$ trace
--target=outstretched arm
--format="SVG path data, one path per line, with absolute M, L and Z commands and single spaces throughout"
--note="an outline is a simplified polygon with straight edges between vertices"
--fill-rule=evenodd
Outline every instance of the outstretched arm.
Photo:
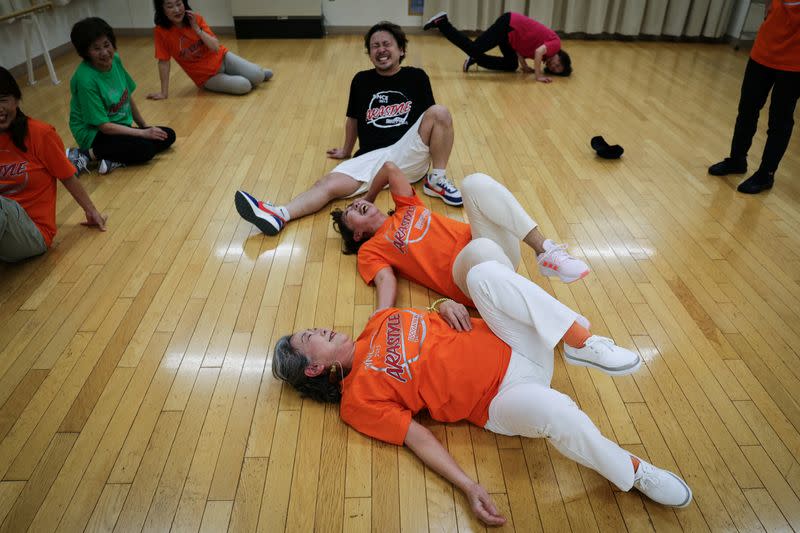
M 488 525 L 502 525 L 507 520 L 500 514 L 490 496 L 482 486 L 467 476 L 444 447 L 429 430 L 417 422 L 412 420 L 404 442 L 427 466 L 441 475 L 464 493 L 468 500 L 473 511 L 479 519 Z
M 347 117 L 345 125 L 345 138 L 343 146 L 340 148 L 332 148 L 327 151 L 328 156 L 333 159 L 344 159 L 349 158 L 353 150 L 357 136 L 357 120 L 351 117 Z
M 371 183 L 367 193 L 363 199 L 372 203 L 383 188 L 388 184 L 390 192 L 399 196 L 412 196 L 413 190 L 407 178 L 400 168 L 392 162 L 386 162 L 375 176 Z
M 147 95 L 148 99 L 156 100 L 167 99 L 168 97 L 169 78 L 170 70 L 170 61 L 168 60 L 164 61 L 160 60 L 158 62 L 158 67 L 161 89 L 160 93 L 151 93 Z
M 106 231 L 105 223 L 107 219 L 107 215 L 101 215 L 96 208 L 88 194 L 76 176 L 60 181 L 80 206 L 85 210 L 86 222 L 82 223 L 83 225 L 96 227 L 101 231 Z
M 389 307 L 393 307 L 396 301 L 397 281 L 392 267 L 387 266 L 377 272 L 373 280 L 376 288 L 377 296 L 377 305 L 376 312 Z

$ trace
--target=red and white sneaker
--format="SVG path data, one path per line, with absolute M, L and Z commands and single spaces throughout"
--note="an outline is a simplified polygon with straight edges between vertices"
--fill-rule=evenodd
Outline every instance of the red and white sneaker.
M 572 282 L 583 278 L 589 274 L 590 270 L 587 264 L 572 256 L 566 252 L 567 244 L 557 244 L 547 238 L 543 245 L 545 251 L 537 256 L 537 260 L 540 273 L 545 276 L 558 276 L 560 280 L 566 283 Z
M 463 206 L 463 201 L 461 193 L 457 187 L 444 175 L 438 177 L 434 177 L 428 173 L 423 186 L 423 191 L 426 195 L 440 198 L 448 205 L 458 207 Z
M 273 236 L 280 232 L 285 225 L 286 221 L 284 217 L 279 213 L 279 209 L 269 202 L 263 202 L 259 201 L 251 195 L 243 191 L 237 191 L 235 194 L 235 203 L 237 211 L 242 218 L 258 227 L 259 230 L 268 235 Z

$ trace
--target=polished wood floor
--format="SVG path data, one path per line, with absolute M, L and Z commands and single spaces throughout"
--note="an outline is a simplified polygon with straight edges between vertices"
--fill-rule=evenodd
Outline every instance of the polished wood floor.
M 354 71 L 369 67 L 359 36 L 336 36 L 321 40 L 227 42 L 231 49 L 274 69 L 275 79 L 245 98 L 199 93 L 173 63 L 170 100 L 152 103 L 143 96 L 159 87 L 151 41 L 144 38 L 120 38 L 120 53 L 138 84 L 137 102 L 149 123 L 170 125 L 179 133 L 176 146 L 149 165 L 81 178 L 100 209 L 110 215 L 106 234 L 80 227 L 82 212 L 62 189 L 58 197 L 59 233 L 49 254 L 25 264 L 0 266 L 0 517 L 3 531 L 225 531 L 481 531 L 460 494 L 405 449 L 369 440 L 340 423 L 336 409 L 305 401 L 270 375 L 270 349 L 279 335 L 313 324 L 356 333 L 373 310 L 374 292 L 358 279 L 353 256 L 342 256 L 326 210 L 288 226 L 279 237 L 267 238 L 239 218 L 231 200 L 238 187 L 283 203 L 335 165 L 324 151 L 341 143 L 349 82 Z M 568 285 L 541 277 L 528 249 L 520 271 L 593 321 L 593 330 L 641 353 L 647 364 L 634 376 L 615 378 L 556 360 L 554 387 L 572 396 L 607 435 L 631 451 L 681 474 L 694 488 L 694 504 L 680 512 L 661 507 L 634 493 L 620 493 L 600 476 L 560 456 L 546 441 L 500 437 L 465 424 L 444 425 L 422 418 L 465 468 L 483 483 L 509 518 L 508 531 L 800 531 L 800 137 L 796 131 L 771 192 L 750 198 L 734 191 L 738 180 L 710 177 L 705 168 L 727 154 L 746 54 L 721 45 L 569 41 L 576 74 L 545 86 L 515 74 L 461 73 L 462 54 L 439 37 L 413 35 L 407 61 L 429 71 L 437 101 L 450 107 L 457 136 L 448 172 L 457 181 L 478 170 L 505 182 L 538 221 L 545 234 L 568 245 L 594 269 L 587 279 Z M 24 111 L 54 124 L 68 145 L 69 78 L 78 60 L 70 54 L 55 61 L 63 84 L 24 87 Z M 597 160 L 588 145 L 594 134 L 625 147 L 620 161 Z M 436 295 L 402 282 L 399 300 L 402 305 L 425 305 Z M 762 119 L 749 162 L 757 167 L 767 121 Z M 431 200 L 432 209 L 459 218 L 462 212 Z

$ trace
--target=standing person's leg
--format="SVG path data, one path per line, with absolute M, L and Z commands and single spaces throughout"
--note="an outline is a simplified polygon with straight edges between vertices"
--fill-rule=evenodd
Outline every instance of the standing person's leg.
M 742 83 L 737 117 L 731 144 L 730 156 L 724 160 L 711 166 L 708 171 L 711 175 L 722 176 L 733 173 L 743 173 L 747 171 L 747 155 L 757 128 L 760 113 L 774 84 L 776 71 L 749 59 L 745 71 Z
M 230 75 L 236 75 L 246 77 L 253 87 L 271 78 L 273 74 L 271 70 L 262 67 L 240 57 L 232 52 L 228 51 L 224 57 L 225 72 Z
M 15 201 L 0 195 L 0 262 L 16 262 L 31 257 L 43 254 L 47 251 L 47 246 L 43 236 L 26 211 Z
M 536 222 L 531 218 L 511 192 L 501 184 L 486 174 L 478 173 L 466 177 L 463 181 L 462 187 L 467 215 L 472 231 L 473 238 L 485 237 L 498 243 L 516 270 L 520 260 L 520 241 L 524 242 L 536 251 L 540 272 L 546 276 L 558 276 L 563 282 L 572 282 L 589 274 L 589 267 L 583 262 L 566 253 L 566 246 L 557 244 L 544 237 L 540 231 Z M 458 265 L 465 276 L 469 269 L 464 267 L 457 258 L 454 268 Z
M 737 191 L 748 194 L 755 194 L 771 188 L 774 182 L 774 175 L 787 148 L 790 140 L 794 124 L 793 116 L 800 93 L 800 72 L 776 71 L 771 97 L 767 138 L 760 165 L 756 172 L 738 186 Z

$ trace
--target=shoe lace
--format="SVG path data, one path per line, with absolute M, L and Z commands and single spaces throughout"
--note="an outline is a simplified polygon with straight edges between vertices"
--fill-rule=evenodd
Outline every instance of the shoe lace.
M 654 471 L 649 465 L 641 461 L 639 467 L 641 470 L 641 475 L 635 481 L 638 488 L 643 491 L 658 487 L 660 483 L 660 479 L 659 476 L 653 475 Z
M 592 349 L 593 351 L 598 352 L 600 347 L 603 346 L 607 348 L 613 348 L 614 344 L 613 340 L 609 338 L 595 335 L 594 335 L 587 340 L 586 345 Z
M 574 259 L 566 250 L 568 245 L 565 243 L 560 244 L 555 244 L 544 253 L 542 258 L 546 258 L 552 262 L 559 263 L 565 260 Z
M 456 191 L 455 185 L 448 179 L 446 175 L 441 175 L 435 178 L 435 183 L 445 189 L 449 193 L 455 193 Z
M 79 152 L 75 157 L 73 161 L 72 161 L 79 173 L 85 172 L 89 174 L 88 163 L 88 158 L 81 154 Z

